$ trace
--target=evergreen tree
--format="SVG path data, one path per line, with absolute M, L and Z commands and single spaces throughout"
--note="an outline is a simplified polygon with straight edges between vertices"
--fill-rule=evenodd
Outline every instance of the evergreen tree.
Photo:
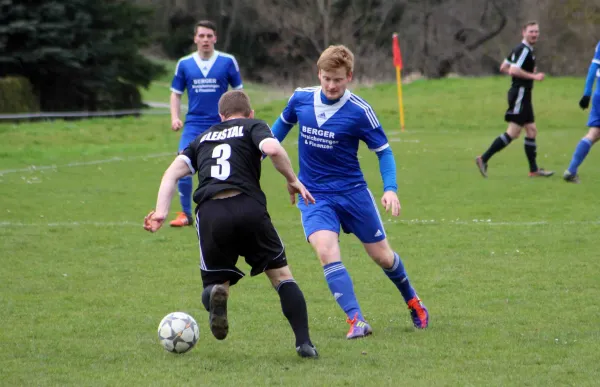
M 149 23 L 150 10 L 119 0 L 0 0 L 0 75 L 20 75 L 29 79 L 39 97 L 41 109 L 49 111 L 64 110 L 96 110 L 138 107 L 142 105 L 138 86 L 147 87 L 153 79 L 165 70 L 141 55 L 139 49 L 151 42 Z

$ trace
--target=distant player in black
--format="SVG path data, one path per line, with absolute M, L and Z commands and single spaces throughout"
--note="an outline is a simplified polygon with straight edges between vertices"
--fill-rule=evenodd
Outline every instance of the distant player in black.
M 265 155 L 270 157 L 275 167 L 287 180 L 287 188 L 293 204 L 298 193 L 308 203 L 314 203 L 314 199 L 295 175 L 286 151 L 274 137 L 266 122 L 255 119 L 247 95 L 241 90 L 225 92 L 217 104 L 222 122 L 211 127 L 199 136 L 174 160 L 162 178 L 155 210 L 150 212 L 144 220 L 144 228 L 154 233 L 161 227 L 167 215 L 176 184 L 179 179 L 197 172 L 199 184 L 194 194 L 196 226 L 200 247 L 200 264 L 203 287 L 202 302 L 210 314 L 209 318 L 212 334 L 219 340 L 225 339 L 228 332 L 227 305 L 229 287 L 237 283 L 245 274 L 235 266 L 240 255 L 252 268 L 251 276 L 265 272 L 280 297 L 282 309 L 294 332 L 296 339 L 296 350 L 301 357 L 319 357 L 309 337 L 307 310 L 303 294 L 293 278 L 287 262 L 284 246 L 272 223 L 266 207 L 266 198 L 260 186 L 261 158 Z
M 501 72 L 512 76 L 512 83 L 508 95 L 508 108 L 505 114 L 505 121 L 509 123 L 506 132 L 495 139 L 487 151 L 483 155 L 476 157 L 476 163 L 483 177 L 487 177 L 488 161 L 493 155 L 504 148 L 520 135 L 524 127 L 526 134 L 524 142 L 525 153 L 529 163 L 529 177 L 535 177 L 539 176 L 546 177 L 552 176 L 554 172 L 539 168 L 536 162 L 537 148 L 536 143 L 537 129 L 535 122 L 532 100 L 533 81 L 543 81 L 545 74 L 537 72 L 533 47 L 537 42 L 539 34 L 539 27 L 537 23 L 532 21 L 525 24 L 522 30 L 523 41 L 513 50 L 500 66 Z

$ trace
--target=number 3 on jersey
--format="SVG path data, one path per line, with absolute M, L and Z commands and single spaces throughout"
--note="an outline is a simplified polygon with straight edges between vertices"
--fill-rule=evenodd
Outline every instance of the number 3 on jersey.
M 214 148 L 212 154 L 212 158 L 216 159 L 217 165 L 211 166 L 211 177 L 221 180 L 226 180 L 229 176 L 231 171 L 230 164 L 227 160 L 228 160 L 231 155 L 231 146 L 228 144 L 220 144 Z

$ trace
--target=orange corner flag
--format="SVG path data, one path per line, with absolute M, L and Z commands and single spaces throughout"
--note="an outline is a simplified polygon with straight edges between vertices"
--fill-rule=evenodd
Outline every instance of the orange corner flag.
M 393 60 L 394 66 L 399 67 L 401 70 L 403 65 L 402 60 L 401 52 L 398 40 L 398 36 L 396 32 L 393 35 L 393 48 L 392 46 L 393 54 Z
M 404 119 L 404 113 L 402 95 L 401 72 L 403 66 L 400 48 L 397 33 L 393 33 L 393 43 L 392 47 L 393 55 L 393 62 L 396 70 L 397 86 L 398 100 L 400 120 L 401 131 L 403 132 L 405 130 Z

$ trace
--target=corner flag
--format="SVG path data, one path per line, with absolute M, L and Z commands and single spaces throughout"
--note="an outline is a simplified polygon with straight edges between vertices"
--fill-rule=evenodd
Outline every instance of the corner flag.
M 401 53 L 397 33 L 394 33 L 393 36 L 392 48 L 393 56 L 393 62 L 396 69 L 397 87 L 398 99 L 399 107 L 400 121 L 401 131 L 405 131 L 404 119 L 404 115 L 402 95 L 401 75 L 401 71 L 403 66 Z

